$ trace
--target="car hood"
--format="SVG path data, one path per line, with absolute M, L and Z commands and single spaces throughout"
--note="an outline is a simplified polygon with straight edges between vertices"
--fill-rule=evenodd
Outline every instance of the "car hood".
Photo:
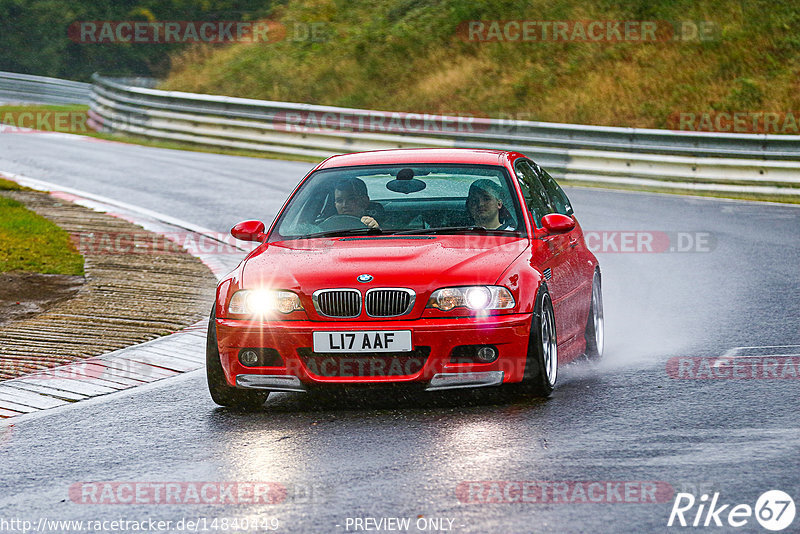
M 243 265 L 240 283 L 242 288 L 265 287 L 289 289 L 309 295 L 318 289 L 351 287 L 367 289 L 374 287 L 408 287 L 420 294 L 445 286 L 480 284 L 493 284 L 510 264 L 528 247 L 528 239 L 515 236 L 471 235 L 440 236 L 328 238 L 288 241 L 264 244 L 253 252 Z M 357 282 L 357 276 L 367 273 L 374 278 L 368 283 Z

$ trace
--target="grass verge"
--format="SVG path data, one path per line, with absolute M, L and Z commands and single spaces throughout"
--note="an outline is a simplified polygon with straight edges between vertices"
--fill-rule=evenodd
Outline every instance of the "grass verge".
M 18 191 L 27 189 L 14 182 L 0 178 L 0 191 Z
M 268 43 L 237 43 L 220 47 L 190 47 L 172 55 L 170 74 L 161 89 L 370 109 L 519 118 L 551 122 L 649 128 L 680 128 L 679 113 L 764 112 L 792 114 L 793 121 L 780 121 L 772 133 L 798 134 L 797 112 L 800 107 L 797 73 L 800 66 L 799 11 L 795 2 L 704 0 L 681 2 L 673 0 L 635 0 L 627 2 L 552 0 L 384 0 L 380 2 L 288 1 L 275 6 L 270 16 L 288 29 L 285 38 Z M 659 26 L 658 39 L 649 39 L 639 32 L 615 37 L 611 25 L 642 27 L 648 22 Z M 576 30 L 592 22 L 606 29 L 589 38 Z M 574 28 L 559 37 L 554 24 Z M 531 30 L 526 38 L 519 25 L 525 20 Z M 316 35 L 295 30 L 317 28 Z M 484 28 L 473 34 L 468 28 Z
M 0 195 L 0 272 L 20 271 L 47 274 L 84 275 L 83 257 L 78 253 L 70 239 L 69 234 L 45 218 L 27 209 L 22 203 Z M 0 179 L 0 189 L 21 189 L 17 185 Z

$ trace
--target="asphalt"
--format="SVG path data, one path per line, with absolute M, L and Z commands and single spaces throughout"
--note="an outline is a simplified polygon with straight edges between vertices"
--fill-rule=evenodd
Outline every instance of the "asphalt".
M 664 195 L 567 188 L 579 219 L 586 232 L 664 232 L 700 236 L 709 245 L 690 252 L 637 253 L 600 252 L 607 324 L 606 358 L 599 364 L 573 364 L 560 371 L 557 391 L 546 401 L 502 396 L 490 391 L 417 397 L 380 393 L 343 394 L 329 397 L 282 394 L 271 396 L 262 412 L 247 415 L 216 407 L 207 394 L 202 372 L 22 418 L 0 435 L 0 518 L 70 520 L 171 519 L 258 518 L 276 519 L 284 532 L 357 532 L 355 518 L 410 518 L 413 533 L 419 520 L 451 519 L 454 532 L 666 532 L 674 497 L 676 492 L 719 493 L 720 504 L 754 504 L 761 493 L 775 488 L 800 498 L 800 424 L 797 380 L 673 379 L 666 370 L 671 357 L 718 357 L 738 347 L 797 346 L 780 349 L 747 349 L 752 353 L 800 353 L 800 208 Z M 34 135 L 0 135 L 0 169 L 104 195 L 222 231 L 243 218 L 270 220 L 310 164 L 191 153 Z M 85 504 L 69 489 L 78 483 L 95 482 L 274 482 L 286 489 L 277 504 Z M 659 502 L 583 503 L 571 493 L 570 502 L 472 503 L 459 489 L 474 481 L 654 482 L 671 489 Z M 765 532 L 752 517 L 743 528 L 721 527 L 705 529 L 716 532 Z M 799 518 L 785 532 L 799 531 Z M 488 494 L 477 492 L 472 500 L 483 501 Z

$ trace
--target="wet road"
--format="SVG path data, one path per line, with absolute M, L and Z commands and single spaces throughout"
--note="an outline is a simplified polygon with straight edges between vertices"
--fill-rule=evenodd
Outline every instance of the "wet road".
M 662 532 L 679 529 L 666 527 L 676 491 L 719 493 L 719 504 L 754 504 L 761 493 L 776 488 L 800 498 L 800 427 L 797 379 L 673 379 L 667 370 L 671 358 L 718 357 L 736 347 L 796 346 L 779 349 L 740 349 L 733 354 L 800 354 L 800 208 L 573 188 L 567 190 L 584 231 L 596 233 L 604 279 L 607 355 L 603 363 L 570 365 L 559 374 L 559 386 L 548 401 L 501 397 L 492 391 L 404 398 L 378 393 L 327 397 L 274 393 L 261 413 L 241 414 L 216 407 L 208 397 L 203 374 L 197 372 L 135 390 L 20 419 L 0 436 L 0 519 L 53 520 L 171 520 L 170 531 L 180 531 L 177 521 L 205 519 L 209 533 L 214 518 L 274 519 L 283 532 L 353 532 L 376 524 L 355 519 L 408 518 L 411 532 L 449 529 L 458 532 Z M 0 169 L 115 198 L 223 232 L 242 218 L 271 219 L 309 164 L 171 151 L 32 135 L 0 135 Z M 613 252 L 619 231 L 665 233 L 686 252 Z M 513 491 L 503 496 L 508 481 L 545 481 L 556 484 L 543 490 L 548 502 L 486 502 L 519 498 Z M 236 504 L 194 503 L 191 487 L 216 492 L 226 482 L 239 482 L 243 492 Z M 266 482 L 272 504 L 246 502 L 256 490 L 248 482 Z M 752 516 L 744 527 L 708 528 L 716 532 L 765 532 Z M 155 489 L 164 482 L 176 483 L 177 505 Z M 624 494 L 625 480 L 630 488 L 669 488 L 669 493 Z M 111 504 L 140 488 L 143 504 Z M 600 503 L 582 502 L 580 489 L 589 489 Z M 103 504 L 85 504 L 94 494 Z M 800 518 L 786 532 L 800 529 Z M 693 521 L 697 505 L 685 517 Z

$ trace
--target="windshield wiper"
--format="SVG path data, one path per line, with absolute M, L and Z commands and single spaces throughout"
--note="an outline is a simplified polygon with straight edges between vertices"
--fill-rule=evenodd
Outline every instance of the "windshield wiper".
M 405 235 L 428 234 L 447 234 L 470 233 L 493 234 L 500 234 L 519 233 L 518 231 L 512 230 L 487 229 L 481 226 L 455 226 L 451 227 L 425 228 L 399 232 L 396 232 L 392 235 Z
M 339 230 L 335 230 L 304 235 L 305 236 L 298 236 L 299 239 L 330 237 L 339 237 L 353 235 L 383 235 L 385 232 L 379 228 L 373 228 L 369 227 L 367 228 L 360 228 Z

